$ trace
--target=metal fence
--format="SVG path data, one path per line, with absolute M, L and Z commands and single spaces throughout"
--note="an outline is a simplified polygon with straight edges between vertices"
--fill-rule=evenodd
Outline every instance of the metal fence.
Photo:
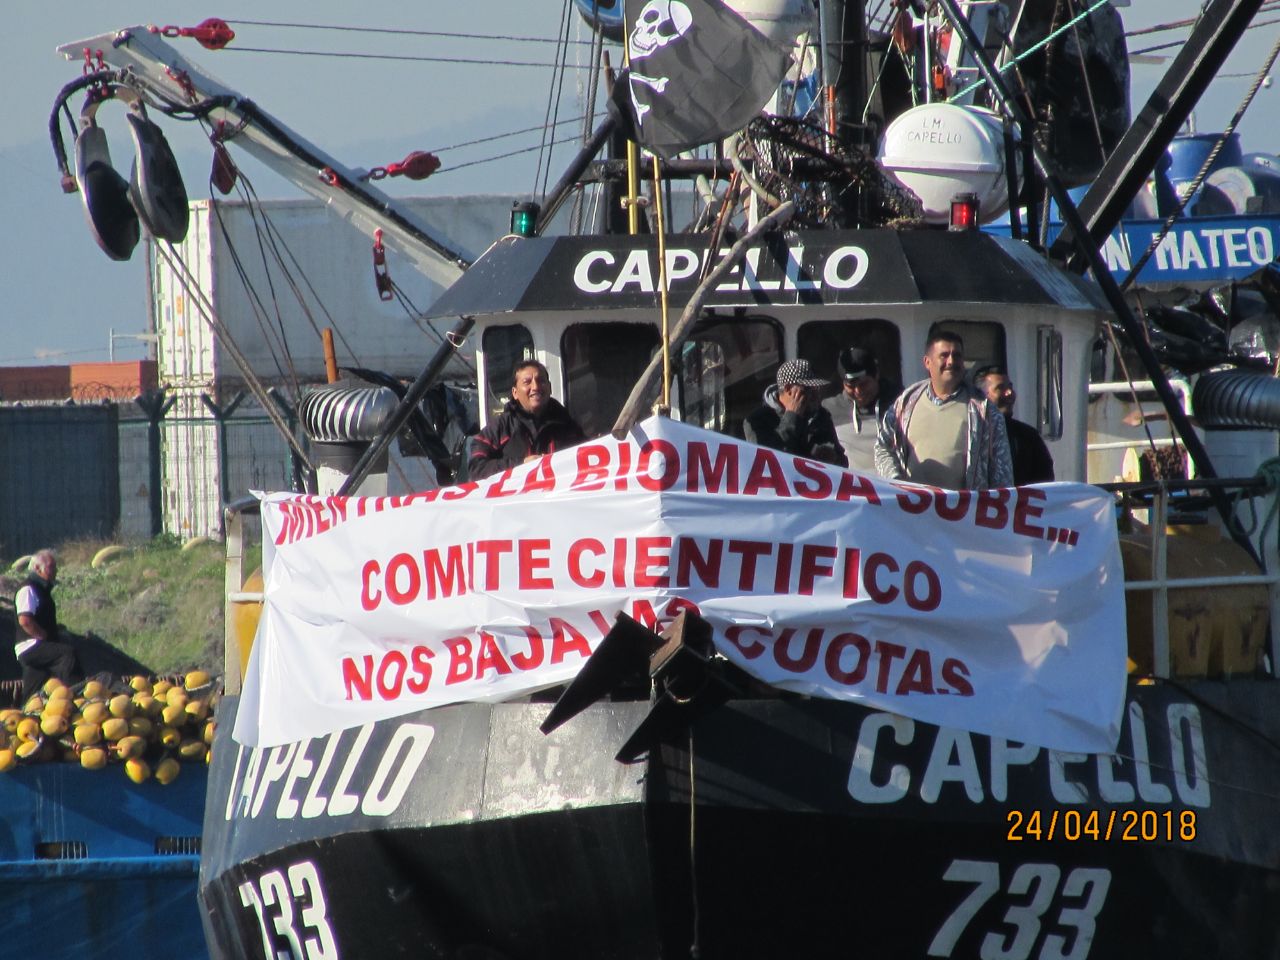
M 110 537 L 118 527 L 121 509 L 118 410 L 114 405 L 92 406 L 0 406 L 0 555 L 9 559 L 51 544 L 82 537 Z
M 262 408 L 240 396 L 220 407 L 195 390 L 153 393 L 136 401 L 116 404 L 24 406 L 0 404 L 0 559 L 10 559 L 46 546 L 78 538 L 140 540 L 166 532 L 185 540 L 198 536 L 222 537 L 222 506 L 255 491 L 297 489 L 297 475 L 289 446 Z M 392 444 L 387 491 L 399 494 L 436 485 L 434 473 L 425 458 L 403 458 Z M 287 424 L 299 433 L 291 406 L 281 398 L 278 409 Z

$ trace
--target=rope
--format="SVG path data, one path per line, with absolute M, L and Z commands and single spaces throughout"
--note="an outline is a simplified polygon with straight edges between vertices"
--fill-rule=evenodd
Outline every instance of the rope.
M 1153 53 L 1162 50 L 1176 48 L 1180 48 L 1185 46 L 1185 40 L 1178 40 L 1130 52 L 1129 56 L 1132 58 L 1140 55 Z M 1273 19 L 1250 24 L 1245 29 L 1246 31 L 1280 23 L 1280 19 Z
M 1183 19 L 1149 27 L 1135 29 L 1125 33 L 1125 37 L 1133 37 L 1189 27 L 1198 22 L 1199 17 Z M 1259 8 L 1258 13 L 1270 12 L 1280 6 L 1280 0 L 1266 0 Z
M 391 28 L 361 27 L 304 23 L 247 20 L 232 20 L 227 22 L 231 24 L 297 29 L 324 30 L 340 32 L 383 34 L 410 36 L 427 36 L 448 38 L 535 43 L 559 43 L 558 38 L 484 34 Z M 588 44 L 592 41 L 571 41 L 575 43 Z
M 551 141 L 545 153 L 545 169 L 543 165 L 543 154 L 539 153 L 538 168 L 542 176 L 542 188 L 538 191 L 538 172 L 535 173 L 533 194 L 546 195 L 555 143 L 553 134 L 555 122 L 558 118 L 568 63 L 568 49 L 567 44 L 571 27 L 571 0 L 565 0 L 563 11 L 561 36 L 565 44 L 558 44 L 556 50 L 556 71 L 553 75 L 548 95 L 547 113 L 544 117 L 544 125 L 543 142 L 547 141 L 549 132 Z M 575 69 L 581 69 L 583 65 L 575 64 Z
M 438 178 L 446 174 L 468 167 L 491 162 L 544 149 L 544 144 L 533 146 L 510 151 L 488 157 L 444 167 L 433 174 L 433 178 Z M 552 141 L 551 146 L 578 142 L 576 138 L 566 138 Z
M 394 61 L 425 62 L 478 65 L 490 67 L 498 66 L 567 69 L 559 64 L 534 61 L 504 60 L 473 58 L 386 54 L 250 47 L 226 47 L 226 52 L 321 57 L 329 57 L 341 59 L 364 59 Z M 573 69 L 589 69 L 585 66 L 580 67 L 574 66 Z
M 266 414 L 286 441 L 300 462 L 308 472 L 314 473 L 315 468 L 284 420 L 275 404 L 259 380 L 228 330 L 214 311 L 198 281 L 191 272 L 172 243 L 166 242 L 165 246 L 156 243 L 155 250 L 175 274 L 203 318 L 227 350 L 245 378 L 246 383 Z
M 1089 8 L 1053 31 L 1040 41 L 1030 47 L 1021 54 L 999 68 L 998 73 L 1003 74 L 1011 69 L 1022 60 L 1054 41 L 1058 37 L 1105 5 L 1112 0 L 1096 0 Z M 976 81 L 958 91 L 949 98 L 948 102 L 952 102 L 972 91 L 986 85 L 987 81 L 983 78 Z
M 671 361 L 667 274 L 665 259 L 665 232 L 659 159 L 656 155 L 652 155 L 652 168 L 659 267 L 659 281 L 663 367 L 662 406 L 669 413 L 671 406 L 670 388 L 671 374 Z
M 1207 177 L 1221 150 L 1240 122 L 1266 78 L 1280 52 L 1280 37 L 1277 37 L 1261 68 L 1255 76 L 1254 80 L 1231 120 L 1219 137 L 1188 188 L 1182 191 L 1174 210 L 1163 222 L 1160 231 L 1137 262 L 1131 269 L 1120 286 L 1121 291 L 1127 290 L 1134 282 L 1151 257 L 1166 237 L 1174 224 L 1181 216 L 1185 208 Z
M 1089 73 L 1084 54 L 1084 45 L 1080 38 L 1077 26 L 1073 24 L 1071 30 L 1076 43 L 1076 53 L 1085 90 L 1090 109 L 1090 116 L 1093 124 L 1101 161 L 1105 164 L 1107 153 Z

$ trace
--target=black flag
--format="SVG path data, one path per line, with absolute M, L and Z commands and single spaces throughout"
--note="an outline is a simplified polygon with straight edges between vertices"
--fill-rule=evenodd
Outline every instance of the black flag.
M 744 127 L 762 109 L 781 81 L 789 65 L 790 46 L 769 39 L 718 0 L 624 0 L 630 69 L 621 73 L 615 83 L 609 108 L 628 137 L 666 158 L 691 147 L 716 141 Z

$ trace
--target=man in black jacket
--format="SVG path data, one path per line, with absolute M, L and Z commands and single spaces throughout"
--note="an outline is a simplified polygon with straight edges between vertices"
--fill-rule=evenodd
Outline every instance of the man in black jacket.
M 51 676 L 69 684 L 79 679 L 76 652 L 73 645 L 60 641 L 56 607 L 51 592 L 56 580 L 57 566 L 53 551 L 42 550 L 33 555 L 27 580 L 17 593 L 15 600 L 17 619 L 15 654 L 23 669 L 24 700 L 37 693 Z
M 1014 483 L 1019 486 L 1053 481 L 1055 477 L 1053 460 L 1044 441 L 1037 430 L 1029 424 L 1014 419 L 1012 415 L 1017 396 L 1012 383 L 1003 368 L 993 365 L 975 371 L 974 386 L 994 404 L 1004 417 L 1013 467 Z
M 559 402 L 552 398 L 548 371 L 541 363 L 532 360 L 519 361 L 513 371 L 512 398 L 498 417 L 476 435 L 473 442 L 468 475 L 471 480 L 482 479 L 541 456 L 581 443 L 585 438 L 583 431 Z
M 766 389 L 762 404 L 744 420 L 744 437 L 749 442 L 842 467 L 849 465 L 838 439 L 831 415 L 821 404 L 819 390 L 830 382 L 816 376 L 807 360 L 794 359 L 783 362 L 778 368 L 775 384 Z

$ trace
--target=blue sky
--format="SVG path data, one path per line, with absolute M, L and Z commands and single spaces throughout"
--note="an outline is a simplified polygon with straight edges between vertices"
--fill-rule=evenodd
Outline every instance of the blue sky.
M 554 44 L 269 27 L 236 22 L 238 13 L 249 20 L 554 39 L 561 30 L 562 0 L 494 0 L 487 4 L 424 3 L 377 7 L 323 0 L 208 5 L 188 2 L 63 5 L 53 16 L 48 2 L 9 0 L 2 49 L 10 87 L 0 106 L 0 204 L 5 228 L 0 237 L 0 366 L 106 360 L 109 335 L 141 332 L 145 326 L 146 281 L 140 249 L 129 263 L 112 263 L 95 246 L 83 222 L 79 198 L 61 193 L 47 133 L 48 115 L 57 90 L 81 71 L 53 52 L 57 45 L 136 24 L 192 26 L 212 14 L 233 22 L 239 47 L 478 59 L 482 64 L 399 61 L 202 50 L 191 40 L 171 40 L 207 70 L 352 167 L 370 167 L 398 160 L 413 149 L 437 150 L 474 138 L 540 124 L 546 111 L 552 71 L 547 68 L 502 65 L 503 60 L 551 62 Z M 388 193 L 528 192 L 534 189 L 538 152 L 447 172 L 448 166 L 538 144 L 535 134 L 442 153 L 446 170 L 420 185 L 383 181 Z M 1250 30 L 1195 114 L 1200 131 L 1216 130 L 1230 117 L 1280 30 L 1280 23 Z M 190 194 L 202 195 L 209 150 L 196 125 L 164 122 L 164 129 L 179 158 Z M 1280 126 L 1273 122 L 1279 88 L 1262 91 L 1241 128 L 1246 151 L 1280 152 Z M 1135 0 L 1123 12 L 1128 29 L 1194 16 L 1196 0 Z M 283 179 L 246 163 L 260 197 L 296 196 Z M 1134 100 L 1139 104 L 1161 76 L 1159 66 L 1134 65 Z M 566 85 L 559 115 L 576 118 L 582 109 L 576 81 Z M 116 359 L 141 358 L 145 348 L 135 340 L 117 339 Z M 117 168 L 128 172 L 127 142 L 111 148 Z M 553 157 L 553 181 L 571 154 L 562 146 Z M 1142 37 L 1141 46 L 1183 36 L 1184 32 Z M 585 39 L 574 13 L 571 37 Z

